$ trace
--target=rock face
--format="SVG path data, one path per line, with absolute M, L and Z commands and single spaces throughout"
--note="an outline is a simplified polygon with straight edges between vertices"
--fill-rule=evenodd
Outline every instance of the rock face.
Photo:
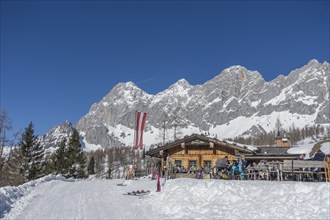
M 311 60 L 307 65 L 293 71 L 287 76 L 279 76 L 270 82 L 266 82 L 258 71 L 251 71 L 241 66 L 233 66 L 226 69 L 212 79 L 201 85 L 190 85 L 184 78 L 178 81 L 167 89 L 155 95 L 147 94 L 131 82 L 117 84 L 100 102 L 92 105 L 88 113 L 78 121 L 76 128 L 81 132 L 88 143 L 108 147 L 126 144 L 123 138 L 129 136 L 133 140 L 134 111 L 144 111 L 148 113 L 145 131 L 150 133 L 148 144 L 157 142 L 152 134 L 162 133 L 164 117 L 166 121 L 166 129 L 171 131 L 175 128 L 181 131 L 181 136 L 192 134 L 186 129 L 193 128 L 202 132 L 207 132 L 218 137 L 231 137 L 273 130 L 277 118 L 281 119 L 284 128 L 294 125 L 301 128 L 307 125 L 320 124 L 330 124 L 330 108 L 329 104 L 330 72 L 329 63 L 325 62 L 321 64 L 316 60 Z
M 61 124 L 56 126 L 51 129 L 45 134 L 44 135 L 39 137 L 40 142 L 42 146 L 46 149 L 46 153 L 52 153 L 57 148 L 60 143 L 61 142 L 65 139 L 68 141 L 73 132 L 74 128 L 75 129 L 72 124 L 68 121 L 66 121 Z

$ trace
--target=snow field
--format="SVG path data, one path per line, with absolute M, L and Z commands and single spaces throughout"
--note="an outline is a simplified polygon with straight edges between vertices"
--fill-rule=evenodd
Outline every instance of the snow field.
M 155 192 L 156 188 L 156 180 L 144 179 L 126 181 L 122 180 L 85 180 L 69 182 L 60 178 L 47 177 L 40 180 L 30 182 L 18 187 L 6 187 L 0 188 L 0 218 L 9 219 L 230 219 L 330 219 L 330 183 L 325 183 L 250 181 L 241 181 L 183 179 L 167 180 L 160 193 Z M 122 195 L 126 193 L 142 189 L 152 191 L 148 196 L 134 196 Z M 124 182 L 125 186 L 116 185 Z M 4 210 L 4 204 L 8 204 Z

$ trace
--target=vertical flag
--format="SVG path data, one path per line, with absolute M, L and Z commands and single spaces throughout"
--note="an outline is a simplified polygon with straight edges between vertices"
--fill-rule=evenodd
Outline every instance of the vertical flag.
M 146 118 L 147 113 L 145 112 L 136 112 L 136 119 L 135 132 L 134 149 L 136 150 L 140 147 L 141 151 L 143 148 L 143 135 Z

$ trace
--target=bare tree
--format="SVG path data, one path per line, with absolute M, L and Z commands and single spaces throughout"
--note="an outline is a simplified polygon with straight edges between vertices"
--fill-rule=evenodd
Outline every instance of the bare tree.
M 278 135 L 279 135 L 282 129 L 282 124 L 279 117 L 278 116 L 275 124 L 275 126 L 277 134 Z
M 11 123 L 12 124 L 10 119 L 8 116 L 7 112 L 3 110 L 1 110 L 0 115 L 0 186 L 2 186 L 9 185 L 7 180 L 8 174 L 6 171 L 6 165 L 9 156 L 5 154 L 5 147 L 9 148 L 11 144 L 9 139 L 7 136 L 8 132 L 12 129 Z
M 7 146 L 8 146 L 9 140 L 7 137 L 7 133 L 12 129 L 11 121 L 6 112 L 7 111 L 1 110 L 0 115 L 0 172 L 3 166 L 2 160 L 4 152 L 4 147 Z

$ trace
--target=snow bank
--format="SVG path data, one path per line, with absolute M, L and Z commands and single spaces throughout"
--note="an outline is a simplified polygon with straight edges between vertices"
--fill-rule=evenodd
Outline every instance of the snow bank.
M 0 218 L 4 217 L 4 215 L 10 211 L 13 203 L 14 203 L 26 195 L 35 187 L 41 184 L 42 183 L 54 180 L 63 180 L 68 181 L 63 176 L 59 175 L 55 176 L 56 175 L 49 175 L 42 178 L 38 179 L 34 181 L 31 181 L 19 186 L 15 187 L 8 186 L 6 187 L 1 187 L 0 190 Z
M 158 212 L 161 218 L 172 219 L 172 218 L 179 219 L 240 219 L 329 219 L 330 215 L 329 209 L 330 205 L 330 183 L 275 182 L 261 181 L 237 181 L 215 180 L 175 179 L 167 182 L 166 186 L 161 193 L 150 198 L 148 203 L 152 205 L 154 212 Z

